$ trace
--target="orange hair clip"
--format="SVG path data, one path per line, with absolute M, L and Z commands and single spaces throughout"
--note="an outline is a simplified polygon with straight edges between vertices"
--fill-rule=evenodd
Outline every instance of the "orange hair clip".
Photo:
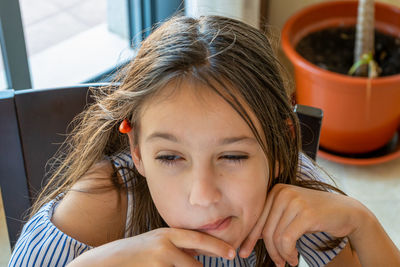
M 119 127 L 119 131 L 124 134 L 129 133 L 132 129 L 132 127 L 130 123 L 127 119 L 124 119 L 121 123 Z

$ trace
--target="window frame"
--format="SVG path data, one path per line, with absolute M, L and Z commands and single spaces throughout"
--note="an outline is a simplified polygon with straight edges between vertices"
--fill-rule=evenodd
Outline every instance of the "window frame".
M 0 3 L 0 42 L 7 86 L 7 90 L 12 88 L 16 90 L 31 88 L 31 81 L 24 36 L 19 1 L 11 0 L 2 0 Z
M 20 5 L 18 0 L 0 0 L 0 42 L 4 65 L 7 87 L 6 89 L 12 89 L 16 90 L 32 88 L 28 59 L 21 15 Z M 142 40 L 149 35 L 153 26 L 173 15 L 183 11 L 184 4 L 184 0 L 126 0 L 126 12 L 128 12 L 128 20 L 129 40 L 130 44 L 133 48 L 137 48 Z M 125 62 L 121 65 L 116 65 L 103 73 L 80 83 L 109 81 L 118 68 L 129 63 Z

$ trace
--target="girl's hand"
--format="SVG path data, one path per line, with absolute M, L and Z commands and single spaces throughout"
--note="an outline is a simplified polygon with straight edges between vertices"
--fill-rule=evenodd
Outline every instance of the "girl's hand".
M 294 266 L 298 264 L 298 253 L 296 249 L 296 242 L 304 233 L 325 232 L 335 237 L 344 237 L 349 235 L 355 231 L 361 222 L 362 215 L 367 209 L 358 201 L 343 195 L 313 190 L 291 185 L 281 184 L 276 184 L 268 194 L 264 210 L 255 226 L 241 246 L 240 257 L 248 257 L 253 249 L 258 239 L 262 238 L 270 257 L 274 261 L 277 266 L 284 266 L 285 261 Z
M 235 250 L 228 244 L 221 240 L 206 234 L 190 230 L 177 229 L 171 228 L 160 228 L 134 237 L 117 240 L 92 249 L 78 257 L 68 265 L 69 267 L 82 266 L 202 266 L 201 263 L 195 260 L 194 256 L 201 253 L 207 255 L 227 258 L 232 260 L 235 256 Z

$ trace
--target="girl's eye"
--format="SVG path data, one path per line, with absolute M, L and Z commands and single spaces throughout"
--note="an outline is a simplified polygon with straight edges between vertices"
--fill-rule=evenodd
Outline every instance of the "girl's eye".
M 225 155 L 220 157 L 223 159 L 227 159 L 226 160 L 236 163 L 239 163 L 249 158 L 249 156 L 245 155 Z
M 162 163 L 166 164 L 167 165 L 172 165 L 176 163 L 178 163 L 176 162 L 183 159 L 183 158 L 177 155 L 161 155 L 156 157 L 156 160 L 158 160 Z

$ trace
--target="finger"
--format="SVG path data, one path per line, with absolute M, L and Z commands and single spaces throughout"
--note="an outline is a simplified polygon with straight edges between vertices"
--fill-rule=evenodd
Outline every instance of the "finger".
M 280 253 L 278 248 L 277 248 L 275 240 L 277 239 L 276 230 L 282 217 L 285 217 L 285 212 L 289 202 L 287 198 L 277 195 L 272 203 L 270 212 L 264 227 L 262 234 L 263 240 L 269 255 L 273 261 L 277 264 L 284 264 L 285 260 Z M 284 219 L 288 220 L 289 218 Z
M 205 254 L 209 256 L 217 256 L 229 259 L 233 259 L 235 256 L 235 251 L 233 247 L 224 241 L 207 234 L 191 230 L 179 229 L 171 229 L 168 234 L 170 240 L 175 246 L 179 248 L 192 249 L 200 251 Z
M 252 230 L 241 245 L 240 252 L 239 250 L 239 255 L 244 258 L 247 258 L 251 253 L 256 243 L 262 236 L 262 232 L 264 228 L 265 224 L 270 212 L 272 205 L 274 202 L 275 197 L 279 191 L 280 190 L 280 186 L 279 185 L 275 185 L 273 189 L 268 193 L 267 198 L 264 209 L 255 226 L 254 226 Z
M 298 258 L 297 256 L 298 254 L 296 248 L 296 243 L 297 239 L 293 239 L 290 234 L 287 230 L 289 226 L 298 216 L 298 211 L 297 207 L 289 205 L 287 209 L 283 213 L 279 221 L 273 234 L 273 239 L 274 249 L 276 249 L 278 254 L 286 261 L 293 266 L 297 265 Z
M 187 254 L 187 253 L 180 249 L 174 246 L 174 248 L 170 250 L 168 257 L 166 257 L 166 263 L 165 265 L 169 266 L 184 267 L 195 266 L 200 267 L 203 265 L 192 256 Z
M 181 248 L 182 251 L 193 257 L 199 255 L 196 251 L 197 250 L 191 249 Z
M 307 232 L 306 229 L 308 229 L 307 222 L 305 222 L 304 217 L 300 214 L 294 218 L 284 231 L 281 236 L 281 241 L 279 252 L 291 265 L 298 265 L 298 253 L 296 248 L 296 244 L 297 240 L 301 238 L 301 236 Z

